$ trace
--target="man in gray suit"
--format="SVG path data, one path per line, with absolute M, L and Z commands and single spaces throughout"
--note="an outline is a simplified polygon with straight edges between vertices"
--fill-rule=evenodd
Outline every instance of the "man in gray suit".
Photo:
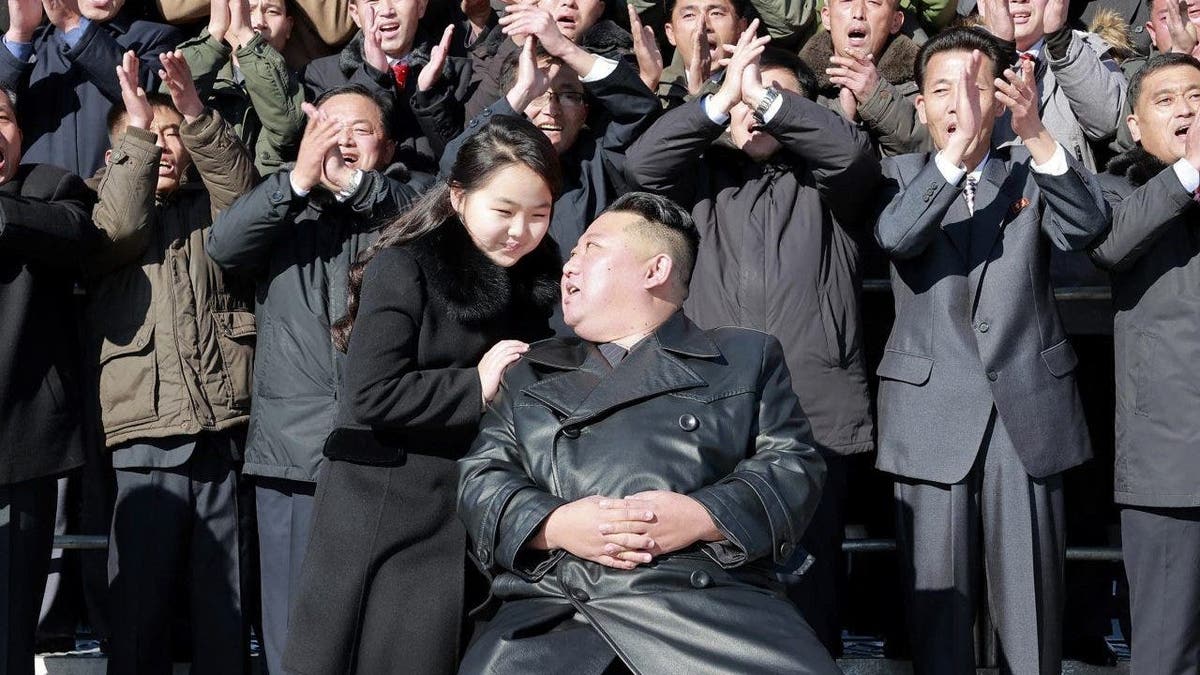
M 974 673 L 973 615 L 982 575 L 1007 668 L 1020 673 L 1061 672 L 1062 563 L 1065 555 L 1061 472 L 1088 459 L 1090 447 L 1073 372 L 1077 361 L 1057 314 L 1049 274 L 1050 248 L 1084 250 L 1106 229 L 1109 213 L 1096 180 L 1046 130 L 1039 117 L 1032 62 L 1004 71 L 1011 58 L 989 35 L 960 28 L 936 36 L 923 47 L 917 63 L 918 112 L 938 150 L 934 154 L 906 155 L 884 161 L 890 199 L 875 228 L 878 242 L 892 258 L 896 320 L 880 365 L 878 468 L 897 475 L 898 537 L 904 561 L 916 671 L 920 673 Z M 992 149 L 992 120 L 1007 111 L 1024 148 Z
M 1132 674 L 1177 675 L 1200 672 L 1200 454 L 1197 379 L 1200 374 L 1197 348 L 1200 343 L 1200 247 L 1196 234 L 1200 219 L 1195 197 L 1200 179 L 1200 62 L 1186 53 L 1153 56 L 1131 82 L 1129 93 L 1134 106 L 1127 122 L 1137 146 L 1113 160 L 1100 180 L 1114 211 L 1110 235 L 1092 251 L 1093 260 L 1111 272 L 1116 314 L 1114 324 L 1116 376 L 1116 435 L 1115 500 L 1124 507 L 1121 516 L 1125 567 L 1129 579 L 1132 626 Z

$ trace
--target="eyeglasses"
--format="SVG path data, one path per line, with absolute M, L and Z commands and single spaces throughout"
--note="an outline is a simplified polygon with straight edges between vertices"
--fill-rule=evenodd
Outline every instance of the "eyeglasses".
M 561 107 L 577 107 L 583 105 L 585 99 L 583 94 L 579 92 L 561 92 L 547 91 L 540 96 L 532 100 L 531 104 L 543 109 L 552 99 L 558 102 Z

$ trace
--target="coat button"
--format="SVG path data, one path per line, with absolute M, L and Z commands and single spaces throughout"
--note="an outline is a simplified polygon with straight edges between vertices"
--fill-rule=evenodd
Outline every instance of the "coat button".
M 700 570 L 692 571 L 690 578 L 690 582 L 693 587 L 699 589 L 706 588 L 712 584 L 712 578 L 707 572 Z
M 486 566 L 490 564 L 490 560 L 491 556 L 488 550 L 480 550 L 478 555 L 480 563 Z
M 998 379 L 998 373 L 995 371 L 988 371 L 987 376 L 988 380 L 994 382 Z
M 690 413 L 681 415 L 678 421 L 680 428 L 689 432 L 696 430 L 699 425 L 698 419 Z
M 574 439 L 580 437 L 580 430 L 576 427 L 567 427 L 562 430 L 563 435 L 569 438 Z
M 271 194 L 271 201 L 277 204 L 282 202 L 284 197 L 281 191 L 277 190 Z
M 978 324 L 977 328 L 980 333 L 987 333 L 990 327 L 986 321 L 983 321 Z
M 580 588 L 574 588 L 570 590 L 570 594 L 573 598 L 579 602 L 584 603 L 589 601 L 590 597 L 584 589 Z
M 780 556 L 786 558 L 791 556 L 794 551 L 794 545 L 789 542 L 783 542 L 779 547 L 779 552 Z

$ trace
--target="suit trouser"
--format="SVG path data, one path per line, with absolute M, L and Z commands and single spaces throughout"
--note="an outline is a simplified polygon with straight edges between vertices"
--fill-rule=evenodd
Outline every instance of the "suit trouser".
M 245 671 L 248 661 L 245 626 L 241 612 L 236 467 L 226 446 L 233 441 L 225 435 L 203 435 L 198 441 L 193 455 L 178 468 L 116 469 L 117 491 L 109 553 L 109 573 L 112 610 L 112 633 L 108 672 L 117 675 L 172 673 L 171 637 L 173 589 L 183 583 L 191 607 L 192 674 L 236 675 Z
M 255 477 L 255 496 L 258 519 L 258 529 L 262 602 L 262 620 L 264 653 L 269 672 L 275 675 L 283 675 L 282 658 L 286 643 L 291 601 L 298 589 L 301 567 L 308 544 L 314 505 L 315 484 L 278 478 Z
M 990 614 L 1000 639 L 1001 666 L 1011 673 L 1061 673 L 1063 590 L 1063 565 L 1065 558 L 1064 514 L 1061 473 L 1040 480 L 1028 476 L 994 408 L 975 464 L 963 482 L 947 485 L 904 478 L 896 478 L 897 536 L 901 552 L 915 673 L 956 674 L 975 673 L 974 628 L 980 589 L 985 589 Z
M 1200 508 L 1157 508 L 1125 507 L 1121 513 L 1123 554 L 1129 584 L 1132 628 L 1132 654 L 1130 672 L 1134 675 L 1194 675 L 1200 671 Z
M 52 476 L 0 486 L 0 571 L 4 584 L 0 599 L 0 663 L 8 675 L 31 675 L 34 671 L 34 642 L 43 590 L 49 566 L 55 520 L 56 478 Z

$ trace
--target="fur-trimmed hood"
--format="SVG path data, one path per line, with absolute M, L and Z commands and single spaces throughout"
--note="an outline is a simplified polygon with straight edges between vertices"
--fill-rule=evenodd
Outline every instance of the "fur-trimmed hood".
M 461 222 L 455 219 L 428 234 L 404 245 L 413 255 L 426 277 L 428 293 L 446 303 L 450 317 L 462 323 L 471 324 L 492 320 L 519 304 L 532 305 L 548 312 L 558 300 L 562 262 L 556 245 L 549 236 L 543 238 L 538 246 L 509 269 L 494 263 L 474 245 Z
M 880 76 L 893 85 L 900 85 L 914 80 L 915 60 L 920 47 L 907 35 L 899 34 L 891 39 L 877 65 Z M 825 92 L 832 88 L 836 88 L 830 81 L 826 70 L 830 65 L 830 59 L 834 55 L 832 38 L 827 31 L 820 31 L 809 40 L 799 53 L 800 58 L 813 72 L 817 79 L 818 91 Z
M 1111 159 L 1107 166 L 1106 173 L 1115 176 L 1126 178 L 1135 188 L 1144 185 L 1170 165 L 1145 151 L 1139 144 L 1132 149 Z

